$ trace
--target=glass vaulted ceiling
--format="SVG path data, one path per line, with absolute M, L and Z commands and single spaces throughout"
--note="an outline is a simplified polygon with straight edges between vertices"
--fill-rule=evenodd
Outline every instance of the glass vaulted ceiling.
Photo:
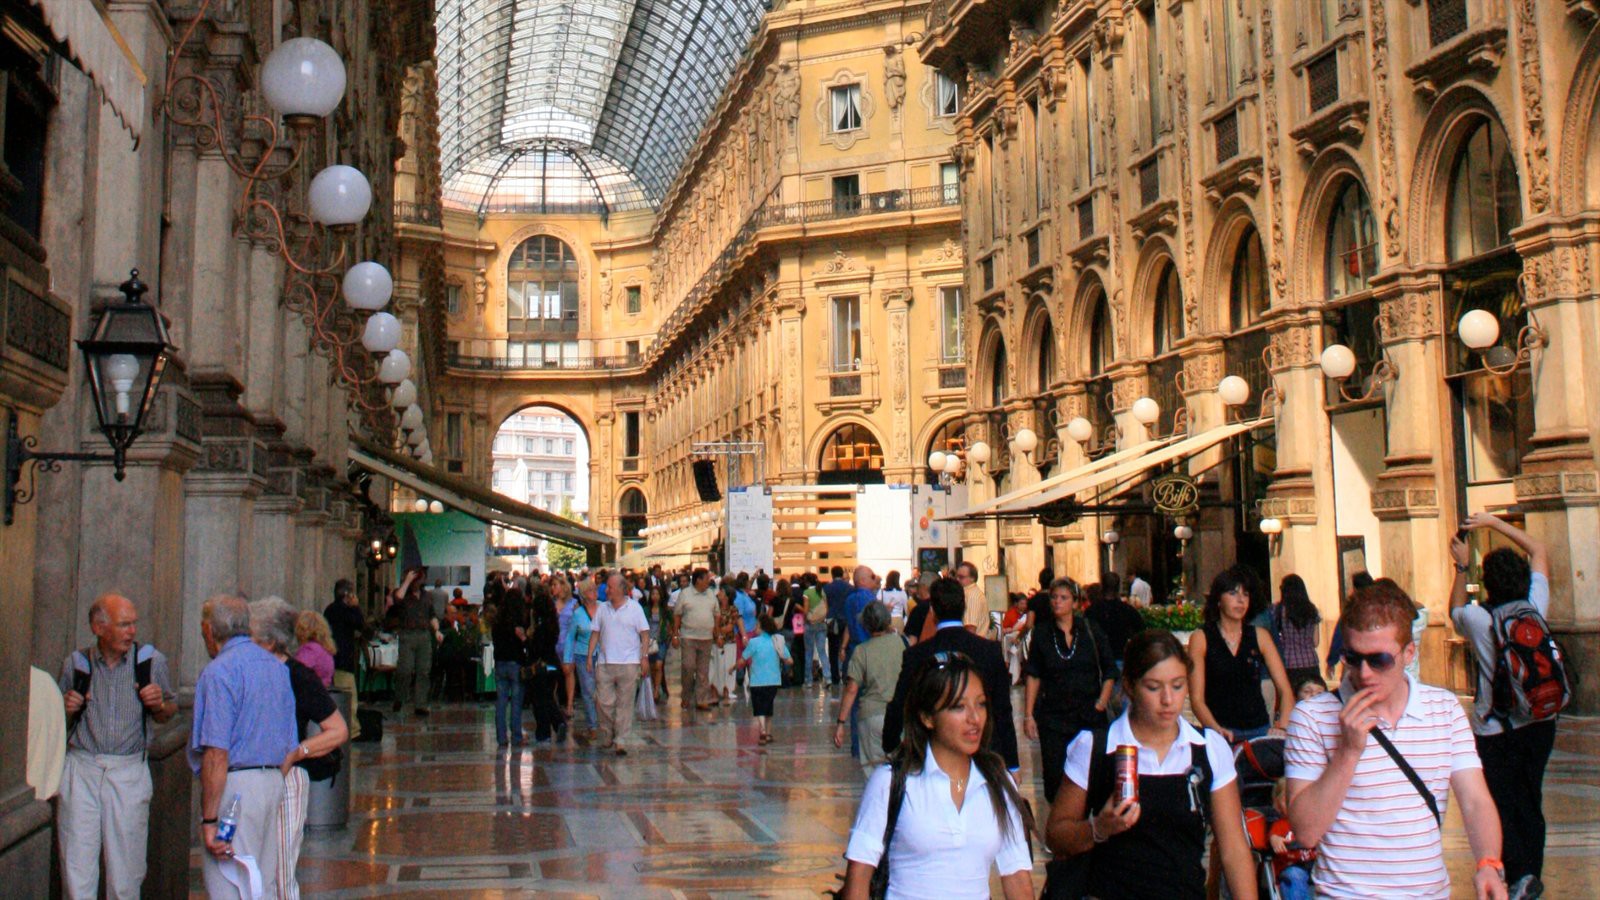
M 673 180 L 763 14 L 762 0 L 437 0 L 437 47 L 444 198 L 447 204 L 486 215 L 493 212 L 586 211 L 603 213 L 656 206 Z

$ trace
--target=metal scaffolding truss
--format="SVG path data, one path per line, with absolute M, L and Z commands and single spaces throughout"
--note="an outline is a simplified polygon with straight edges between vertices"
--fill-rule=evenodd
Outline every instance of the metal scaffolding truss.
M 763 15 L 763 0 L 437 0 L 437 43 L 442 161 L 446 203 L 479 212 L 598 210 L 604 212 L 655 206 L 670 185 Z

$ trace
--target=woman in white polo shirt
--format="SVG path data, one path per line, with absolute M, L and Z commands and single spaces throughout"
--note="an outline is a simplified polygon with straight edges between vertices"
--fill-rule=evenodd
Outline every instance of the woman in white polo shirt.
M 1029 838 L 1034 820 L 999 756 L 988 749 L 992 729 L 983 683 L 970 659 L 959 652 L 937 652 L 911 677 L 903 739 L 890 764 L 880 767 L 868 780 L 845 854 L 849 862 L 841 897 L 864 900 L 876 879 L 887 898 L 989 898 L 990 868 L 997 868 L 1006 900 L 1033 898 Z
M 1182 646 L 1170 632 L 1150 629 L 1129 640 L 1124 657 L 1124 689 L 1130 701 L 1129 709 L 1105 731 L 1081 732 L 1068 747 L 1062 784 L 1045 833 L 1048 846 L 1060 858 L 1087 854 L 1087 896 L 1133 900 L 1205 897 L 1206 872 L 1202 864 L 1207 823 L 1214 829 L 1231 895 L 1238 900 L 1257 897 L 1257 885 L 1242 818 L 1234 764 L 1227 742 L 1215 731 L 1198 731 L 1182 717 L 1191 665 Z M 1114 782 L 1114 755 L 1121 744 L 1137 747 L 1138 800 L 1117 801 Z M 1048 896 L 1076 895 L 1051 884 Z

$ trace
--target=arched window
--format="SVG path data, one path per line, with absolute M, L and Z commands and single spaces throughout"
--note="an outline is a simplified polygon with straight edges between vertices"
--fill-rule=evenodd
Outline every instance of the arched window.
M 829 484 L 852 483 L 882 483 L 883 452 L 877 437 L 867 427 L 854 423 L 846 423 L 835 430 L 824 443 L 820 460 L 819 483 Z
M 1106 296 L 1103 291 L 1098 293 L 1094 302 L 1090 333 L 1090 351 L 1089 368 L 1091 377 L 1097 377 L 1105 374 L 1106 368 L 1115 360 L 1116 356 L 1112 319 Z
M 1510 233 L 1522 222 L 1520 187 L 1514 156 L 1503 131 L 1493 120 L 1482 119 L 1465 139 L 1453 163 L 1448 201 L 1448 255 L 1451 262 L 1483 255 L 1511 243 Z
M 629 488 L 620 496 L 618 504 L 620 529 L 622 537 L 625 541 L 635 541 L 640 539 L 639 531 L 647 525 L 648 506 L 646 499 L 641 491 L 636 488 Z
M 1184 336 L 1184 326 L 1181 285 L 1176 267 L 1169 261 L 1164 266 L 1157 283 L 1154 307 L 1154 353 L 1158 356 L 1174 350 L 1178 341 Z
M 558 238 L 540 234 L 525 240 L 513 251 L 507 270 L 507 332 L 511 335 L 569 335 L 578 332 L 579 316 L 578 264 L 572 249 Z
M 1038 329 L 1032 392 L 1037 394 L 1048 390 L 1056 377 L 1056 355 L 1053 328 L 1048 315 L 1044 315 Z
M 1340 192 L 1330 215 L 1326 241 L 1325 278 L 1327 297 L 1331 299 L 1367 290 L 1369 279 L 1377 270 L 1377 231 L 1367 194 L 1358 182 L 1350 179 Z
M 948 454 L 962 452 L 966 449 L 965 426 L 963 419 L 956 418 L 939 427 L 934 433 L 922 458 L 924 466 L 924 481 L 929 484 L 938 484 L 940 473 L 927 467 L 927 458 L 936 451 Z
M 1230 284 L 1230 316 L 1232 328 L 1237 331 L 1250 327 L 1267 312 L 1270 300 L 1266 279 L 1261 240 L 1258 232 L 1252 225 L 1241 239 L 1235 255 Z
M 1006 380 L 1007 358 L 1003 341 L 997 339 L 991 359 L 989 375 L 989 400 L 991 406 L 1000 406 L 1006 398 Z

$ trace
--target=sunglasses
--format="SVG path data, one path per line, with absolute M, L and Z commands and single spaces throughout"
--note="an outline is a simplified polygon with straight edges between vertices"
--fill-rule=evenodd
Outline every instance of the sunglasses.
M 941 668 L 954 665 L 969 666 L 973 663 L 969 657 L 960 651 L 937 651 L 930 658 L 932 668 Z
M 1353 670 L 1359 670 L 1363 662 L 1375 672 L 1384 672 L 1393 668 L 1397 660 L 1396 655 L 1386 652 L 1363 654 L 1348 650 L 1344 650 L 1341 657 L 1346 666 Z

